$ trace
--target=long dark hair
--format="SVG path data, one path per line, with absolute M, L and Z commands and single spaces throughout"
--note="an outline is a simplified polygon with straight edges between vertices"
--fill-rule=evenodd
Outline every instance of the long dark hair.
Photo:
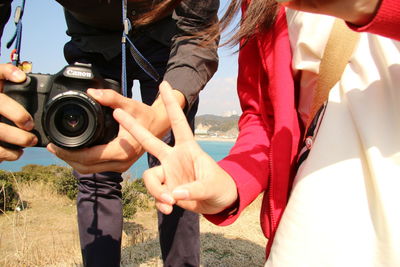
M 247 2 L 248 4 L 244 14 L 236 25 L 233 26 L 232 35 L 220 45 L 225 45 L 234 46 L 244 40 L 244 43 L 255 35 L 270 28 L 273 24 L 276 17 L 278 5 L 275 0 L 231 0 L 231 2 L 227 8 L 219 23 L 219 27 L 222 32 L 226 31 L 228 27 L 232 22 L 241 9 L 242 5 Z
M 245 14 L 236 25 L 234 25 L 231 36 L 220 45 L 226 45 L 233 46 L 239 43 L 243 40 L 248 40 L 258 33 L 268 29 L 273 25 L 276 17 L 278 5 L 275 0 L 231 0 L 231 1 L 219 22 L 211 25 L 204 30 L 194 34 L 194 36 L 201 37 L 204 39 L 205 43 L 212 43 L 220 37 L 220 33 L 226 31 L 227 29 L 232 23 L 235 17 L 240 11 L 243 4 L 247 2 L 247 6 Z M 134 24 L 140 26 L 149 24 L 158 18 L 163 17 L 172 12 L 172 10 L 183 0 L 164 0 L 153 6 L 152 7 L 149 12 L 143 14 L 134 21 Z M 145 2 L 149 3 L 149 0 L 144 0 L 141 2 Z
M 166 16 L 172 12 L 175 8 L 182 0 L 173 0 L 155 1 L 145 0 L 141 0 L 139 1 L 135 1 L 135 5 L 140 5 L 144 7 L 149 11 L 144 13 L 140 15 L 133 21 L 134 25 L 140 27 L 140 26 L 144 26 L 150 24 L 155 21 Z

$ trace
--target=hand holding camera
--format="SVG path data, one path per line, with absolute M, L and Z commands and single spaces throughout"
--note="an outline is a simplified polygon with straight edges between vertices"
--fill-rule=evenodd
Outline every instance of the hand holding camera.
M 156 100 L 157 105 L 149 106 L 140 102 L 124 97 L 120 93 L 120 88 L 117 82 L 102 78 L 90 65 L 77 63 L 67 66 L 54 75 L 29 73 L 26 80 L 21 83 L 6 83 L 4 90 L 6 94 L 17 102 L 30 113 L 36 126 L 30 131 L 36 135 L 37 147 L 46 147 L 51 152 L 63 160 L 80 173 L 89 173 L 109 171 L 124 172 L 144 153 L 142 146 L 123 128 L 119 126 L 112 116 L 113 109 L 120 108 L 136 116 L 142 125 L 159 137 L 163 136 L 169 128 L 168 118 L 160 115 L 159 108 L 165 109 L 162 102 Z M 3 146 L 21 150 L 22 144 L 3 140 Z M 5 116 L 1 118 L 2 124 L 11 127 L 15 122 Z M 108 90 L 101 90 L 97 88 L 112 88 Z
M 21 148 L 35 145 L 37 142 L 37 137 L 28 131 L 33 130 L 34 123 L 30 114 L 18 103 L 6 95 L 2 93 L 5 80 L 8 80 L 15 83 L 22 82 L 26 79 L 26 74 L 11 64 L 0 64 L 0 116 L 12 122 L 15 127 L 8 124 L 0 123 L 0 141 L 15 145 Z M 12 149 L 0 146 L 0 162 L 5 160 L 12 161 L 19 159 L 23 152 L 22 149 Z
M 63 149 L 52 144 L 47 146 L 48 150 L 65 161 L 76 170 L 82 174 L 108 171 L 123 172 L 129 169 L 139 158 L 144 152 L 142 146 L 121 126 L 117 137 L 107 144 L 98 145 L 79 150 Z M 92 97 L 103 106 L 107 106 L 113 109 L 120 108 L 133 115 L 137 116 L 143 127 L 155 132 L 151 125 L 156 124 L 160 116 L 152 107 L 138 101 L 124 97 L 113 90 L 108 90 L 88 89 L 88 95 Z M 163 127 L 158 126 L 153 128 L 159 130 Z
M 36 136 L 38 140 L 36 146 L 41 147 L 46 147 L 50 142 L 67 149 L 78 149 L 95 145 L 107 143 L 116 137 L 118 133 L 119 126 L 113 118 L 111 108 L 102 106 L 91 97 L 85 93 L 88 88 L 110 88 L 118 92 L 120 91 L 119 83 L 115 81 L 102 78 L 90 64 L 75 63 L 67 66 L 57 73 L 53 75 L 36 73 L 29 73 L 24 82 L 20 83 L 6 82 L 4 86 L 4 93 L 13 99 L 25 108 L 33 118 L 35 126 L 32 131 Z M 1 121 L 10 125 L 15 124 L 5 116 L 2 116 Z M 3 146 L 16 149 L 16 147 L 10 144 L 4 143 Z

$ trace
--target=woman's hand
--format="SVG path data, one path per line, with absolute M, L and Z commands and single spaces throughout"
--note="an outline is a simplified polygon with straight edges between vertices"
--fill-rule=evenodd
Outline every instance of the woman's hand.
M 0 140 L 4 142 L 22 147 L 34 146 L 38 140 L 36 136 L 29 132 L 34 126 L 33 120 L 30 114 L 18 103 L 6 95 L 2 93 L 3 90 L 4 80 L 8 80 L 16 83 L 23 82 L 26 78 L 25 73 L 16 67 L 10 64 L 0 64 L 0 116 L 4 117 L 15 123 L 16 127 L 4 123 L 0 123 Z M 24 151 L 21 149 L 11 149 L 0 146 L 0 162 L 5 160 L 12 161 L 18 160 Z
M 175 137 L 175 147 L 170 147 L 154 136 L 148 131 L 135 119 L 128 113 L 121 109 L 114 110 L 114 116 L 119 123 L 143 146 L 145 150 L 157 157 L 160 161 L 161 165 L 150 169 L 145 172 L 143 177 L 147 188 L 151 194 L 155 197 L 157 208 L 165 214 L 171 214 L 174 203 L 185 209 L 205 214 L 215 214 L 231 206 L 237 200 L 237 191 L 236 186 L 232 178 L 208 155 L 204 152 L 194 140 L 193 135 L 180 106 L 177 104 L 176 100 L 168 83 L 164 82 L 160 86 L 161 95 L 164 102 Z
M 379 7 L 382 0 L 275 0 L 283 5 L 293 9 L 309 12 L 329 15 L 337 17 L 342 19 L 353 24 L 361 26 L 369 23 L 374 17 Z

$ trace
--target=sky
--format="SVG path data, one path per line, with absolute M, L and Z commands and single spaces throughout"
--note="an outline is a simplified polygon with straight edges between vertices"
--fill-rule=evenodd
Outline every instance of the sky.
M 70 39 L 66 34 L 66 26 L 62 8 L 55 0 L 39 0 L 35 1 L 26 1 L 25 10 L 22 21 L 23 27 L 21 51 L 21 61 L 31 61 L 33 64 L 33 73 L 47 73 L 52 74 L 57 72 L 67 64 L 63 56 L 63 46 Z M 241 111 L 236 91 L 237 65 L 237 53 L 234 53 L 236 48 L 219 48 L 219 54 L 220 60 L 218 70 L 200 94 L 200 103 L 198 115 L 209 114 L 221 115 L 240 114 Z M 1 39 L 1 50 L 0 63 L 10 62 L 10 53 L 13 47 L 6 49 L 6 44 L 11 38 L 15 30 L 15 25 L 11 17 Z M 134 99 L 140 99 L 140 95 L 136 83 L 133 90 Z M 21 4 L 22 0 L 13 0 L 13 11 L 16 6 Z M 221 12 L 226 5 L 228 0 L 221 0 Z

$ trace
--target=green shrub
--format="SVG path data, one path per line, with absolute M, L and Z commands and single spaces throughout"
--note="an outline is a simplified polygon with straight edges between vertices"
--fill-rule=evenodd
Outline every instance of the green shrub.
M 136 180 L 125 179 L 122 185 L 122 194 L 123 216 L 124 218 L 128 219 L 133 217 L 139 209 L 143 209 L 148 208 L 148 205 L 150 197 L 144 185 L 143 179 L 134 179 Z
M 43 182 L 53 187 L 58 194 L 67 196 L 71 200 L 75 200 L 78 192 L 78 180 L 72 175 L 72 168 L 53 165 L 48 166 L 34 165 L 26 165 L 18 172 L 11 173 L 11 172 L 0 171 L 0 191 L 1 189 L 0 209 L 3 209 L 6 204 L 6 210 L 14 210 L 19 200 L 19 196 L 15 189 L 14 183 L 14 179 L 20 182 Z M 143 179 L 136 179 L 132 180 L 127 176 L 122 185 L 122 193 L 123 217 L 128 219 L 133 217 L 138 210 L 148 208 L 150 199 L 150 195 L 148 194 L 144 184 Z
M 65 175 L 69 176 L 71 172 L 71 168 L 62 166 L 52 165 L 44 166 L 40 165 L 30 164 L 22 167 L 20 172 L 15 173 L 18 177 L 20 181 L 34 181 L 53 182 L 58 179 L 64 177 Z
M 49 165 L 47 166 L 31 164 L 25 166 L 21 168 L 21 171 L 13 173 L 17 180 L 23 182 L 42 182 L 48 184 L 53 187 L 58 194 L 66 196 L 71 199 L 75 199 L 78 191 L 77 186 L 77 181 L 72 174 L 72 169 L 69 167 L 60 166 L 56 165 Z
M 70 169 L 68 172 L 64 172 L 64 174 L 60 176 L 53 180 L 53 184 L 55 189 L 58 194 L 62 195 L 66 195 L 69 199 L 73 200 L 77 198 L 76 197 L 78 192 L 78 181 L 73 175 Z
M 136 179 L 130 181 L 130 182 L 136 191 L 149 197 L 150 197 L 150 195 L 147 190 L 145 186 L 144 181 L 142 178 L 138 178 Z
M 14 186 L 12 174 L 2 171 L 0 173 L 0 210 L 3 212 L 13 210 L 16 208 L 19 200 L 19 196 Z

